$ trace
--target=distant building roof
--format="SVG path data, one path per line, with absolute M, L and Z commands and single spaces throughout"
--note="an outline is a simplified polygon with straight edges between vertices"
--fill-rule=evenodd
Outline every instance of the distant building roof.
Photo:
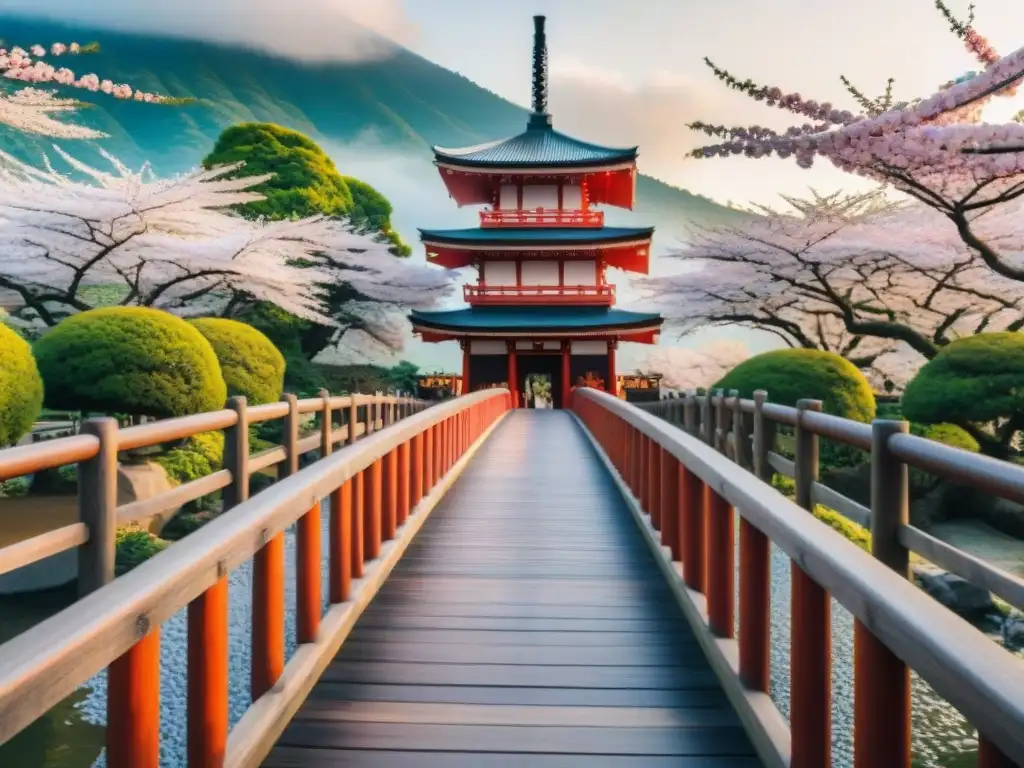
M 502 306 L 498 307 L 476 307 L 447 311 L 412 311 L 410 318 L 414 325 L 435 328 L 439 330 L 522 331 L 561 330 L 579 330 L 645 327 L 662 324 L 662 317 L 655 313 L 639 313 L 614 308 L 579 306 L 522 307 Z
M 495 227 L 446 230 L 432 230 L 420 229 L 421 240 L 457 246 L 461 244 L 512 245 L 524 245 L 550 243 L 569 245 L 581 245 L 610 244 L 650 239 L 653 235 L 655 228 L 599 227 L 592 228 L 576 227 L 552 228 L 514 227 L 504 228 Z
M 527 130 L 519 135 L 467 148 L 455 149 L 434 147 L 435 159 L 449 164 L 469 166 L 518 167 L 524 168 L 539 167 L 549 168 L 611 165 L 635 161 L 638 147 L 624 148 L 610 148 L 578 140 L 556 131 L 548 125 L 539 125 L 532 121 Z

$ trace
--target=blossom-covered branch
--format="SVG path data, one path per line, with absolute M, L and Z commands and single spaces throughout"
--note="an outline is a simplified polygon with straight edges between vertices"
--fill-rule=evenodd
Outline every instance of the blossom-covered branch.
M 694 348 L 656 346 L 650 350 L 645 361 L 644 369 L 662 375 L 662 386 L 670 390 L 689 390 L 709 387 L 724 376 L 724 374 L 751 356 L 745 344 L 737 342 L 718 342 Z
M 228 211 L 229 207 L 262 199 L 250 190 L 268 179 L 264 176 L 228 178 L 237 165 L 197 171 L 172 179 L 154 180 L 146 169 L 134 173 L 110 157 L 115 172 L 105 173 L 84 165 L 57 149 L 63 160 L 92 183 L 71 180 L 50 168 L 36 169 L 0 152 L 0 288 L 17 293 L 23 305 L 17 313 L 22 319 L 52 325 L 68 314 L 94 307 L 96 288 L 112 290 L 119 304 L 161 307 L 182 314 L 230 314 L 245 302 L 267 301 L 302 319 L 343 329 L 353 324 L 325 313 L 324 294 L 332 285 L 350 285 L 354 301 L 385 307 L 428 306 L 449 292 L 451 283 L 445 271 L 413 265 L 388 253 L 388 245 L 355 231 L 347 221 L 317 217 L 293 221 L 249 221 Z M 379 336 L 394 341 L 386 322 Z M 372 319 L 367 324 L 372 332 L 378 330 Z
M 978 255 L 964 246 L 954 226 L 936 227 L 930 212 L 921 205 L 895 206 L 877 194 L 815 196 L 805 200 L 788 200 L 795 212 L 783 213 L 764 208 L 740 224 L 696 231 L 691 247 L 673 254 L 684 261 L 686 270 L 677 275 L 645 280 L 639 285 L 685 333 L 711 325 L 745 325 L 775 333 L 791 345 L 834 351 L 892 378 L 903 376 L 955 338 L 987 330 L 1024 328 L 1024 299 L 1016 284 L 991 273 Z M 994 236 L 1020 231 L 1006 220 L 992 221 Z
M 98 51 L 98 45 L 83 46 L 73 43 L 54 43 L 49 48 L 36 44 L 27 50 L 20 47 L 0 48 L 0 78 L 30 86 L 10 92 L 0 91 L 0 123 L 24 132 L 65 139 L 93 139 L 106 137 L 102 132 L 54 119 L 54 115 L 73 111 L 84 105 L 79 101 L 58 98 L 52 93 L 39 90 L 34 86 L 49 85 L 79 89 L 94 93 L 101 92 L 118 99 L 161 104 L 182 104 L 192 100 L 174 98 L 138 90 L 127 84 L 115 82 L 92 73 L 79 76 L 69 67 L 58 67 L 46 60 L 47 57 L 73 56 Z

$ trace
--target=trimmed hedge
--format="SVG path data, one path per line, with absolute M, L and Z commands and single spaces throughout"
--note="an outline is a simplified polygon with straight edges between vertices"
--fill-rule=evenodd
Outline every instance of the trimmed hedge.
M 794 407 L 799 399 L 822 400 L 823 412 L 865 423 L 874 420 L 876 409 L 875 399 L 869 383 L 860 370 L 840 355 L 819 350 L 801 349 L 782 349 L 761 354 L 742 362 L 726 374 L 712 389 L 738 390 L 742 398 L 751 398 L 757 389 L 767 390 L 769 402 Z
M 905 417 L 913 421 L 928 424 L 938 424 L 954 418 L 959 421 L 983 423 L 1014 416 L 1024 416 L 1024 333 L 1000 332 L 976 335 L 955 341 L 944 348 L 922 368 L 906 388 L 901 403 Z
M 164 311 L 139 307 L 114 307 L 87 311 L 67 318 L 36 342 L 34 350 L 46 391 L 45 402 L 49 408 L 102 413 L 125 413 L 165 418 L 221 409 L 226 401 L 226 388 L 215 352 L 210 344 L 197 329 L 182 319 Z
M 234 320 L 218 318 L 201 318 L 190 322 L 207 339 L 216 354 L 229 396 L 243 395 L 251 406 L 278 401 L 283 391 L 286 366 L 285 360 L 281 353 L 268 337 L 252 326 Z
M 43 383 L 29 344 L 13 330 L 0 323 L 0 446 L 12 445 L 31 429 L 41 412 L 44 392 Z

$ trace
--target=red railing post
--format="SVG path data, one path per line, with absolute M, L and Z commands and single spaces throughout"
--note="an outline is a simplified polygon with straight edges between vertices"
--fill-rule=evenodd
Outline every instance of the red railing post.
M 770 677 L 770 545 L 768 537 L 745 519 L 741 518 L 740 525 L 739 655 L 740 678 L 748 688 L 768 693 Z
M 791 568 L 791 659 L 790 663 L 791 695 L 790 717 L 792 753 L 791 768 L 828 768 L 831 764 L 831 625 L 830 598 L 826 590 L 815 582 L 793 561 Z M 795 499 L 797 504 L 808 510 L 813 510 L 813 486 L 818 477 L 818 437 L 803 425 L 803 410 L 820 410 L 820 401 L 801 400 L 797 404 L 798 412 L 795 452 Z
M 1019 768 L 1018 764 L 1013 761 L 1009 758 L 995 745 L 979 733 L 977 768 Z
M 412 439 L 410 487 L 410 514 L 420 502 L 424 495 L 425 458 L 425 442 L 423 433 L 418 433 Z
M 398 449 L 398 467 L 397 471 L 398 477 L 397 502 L 397 525 L 401 526 L 407 519 L 411 510 L 411 440 L 401 444 Z
M 352 510 L 351 519 L 352 524 L 351 533 L 351 574 L 353 578 L 361 578 L 364 574 L 365 551 L 364 544 L 366 522 L 365 485 L 366 470 L 356 472 L 351 481 L 351 506 Z
M 330 522 L 329 526 L 330 550 L 329 599 L 332 604 L 338 604 L 348 599 L 351 589 L 352 567 L 352 534 L 353 530 L 352 489 L 352 482 L 348 481 L 330 495 Z
M 229 727 L 229 594 L 228 581 L 226 575 L 189 604 L 187 618 L 188 623 L 187 678 L 187 758 L 189 768 L 222 768 L 225 756 Z
M 269 539 L 253 557 L 252 651 L 251 696 L 253 702 L 272 688 L 282 674 L 285 654 L 284 642 L 285 626 L 284 617 L 285 605 L 284 582 L 285 574 L 284 533 L 278 533 Z
M 383 472 L 383 501 L 382 537 L 386 542 L 395 538 L 398 525 L 398 451 L 397 447 L 384 457 Z
M 141 637 L 132 648 L 113 662 L 108 669 L 107 692 L 107 722 L 106 737 L 107 765 L 111 768 L 159 768 L 160 728 L 160 627 L 149 628 L 147 617 L 142 616 L 137 623 L 138 633 Z
M 688 587 L 698 592 L 705 593 L 707 580 L 706 549 L 706 512 L 704 504 L 705 488 L 703 481 L 684 466 L 680 491 L 683 514 L 684 577 Z
M 896 768 L 908 768 L 911 763 L 911 692 L 910 669 L 858 619 L 855 623 L 854 668 L 854 734 L 855 768 L 865 768 L 882 764 Z M 872 507 L 871 522 L 872 555 L 907 580 L 911 577 L 909 552 L 899 541 L 899 530 L 909 522 L 909 479 L 907 466 L 889 451 L 888 440 L 893 434 L 907 433 L 908 425 L 904 422 L 879 421 L 873 423 L 871 458 L 872 467 L 871 484 Z
M 662 522 L 661 533 L 661 544 L 670 547 L 672 561 L 681 561 L 682 555 L 680 547 L 679 526 L 680 521 L 679 508 L 679 462 L 669 451 L 662 449 L 660 465 L 661 489 L 660 513 Z
M 322 548 L 320 516 L 321 506 L 317 501 L 296 523 L 296 599 L 297 619 L 296 624 L 297 640 L 299 644 L 315 642 L 319 631 L 321 615 L 321 558 Z
M 382 526 L 382 514 L 383 468 L 381 459 L 377 459 L 369 466 L 368 472 L 365 505 L 366 513 L 364 532 L 365 537 L 364 542 L 365 557 L 368 562 L 377 559 L 380 554 Z
M 735 528 L 733 510 L 729 502 L 706 485 L 708 538 L 707 586 L 709 626 L 714 633 L 721 637 L 731 638 L 734 634 L 734 554 L 735 550 L 734 533 Z
M 648 467 L 650 455 L 649 456 L 648 446 L 649 438 L 638 430 L 639 464 L 639 471 L 637 481 L 639 488 L 639 492 L 638 496 L 642 510 L 650 515 L 650 486 L 648 481 L 649 471 Z
M 647 469 L 646 484 L 648 488 L 648 506 L 652 527 L 659 532 L 662 526 L 660 503 L 661 488 L 660 483 L 661 446 L 652 438 L 648 438 L 647 447 Z
M 429 426 L 422 435 L 424 443 L 424 469 L 423 474 L 424 480 L 423 489 L 424 495 L 429 494 L 436 483 L 436 478 L 434 466 L 435 462 L 435 427 Z

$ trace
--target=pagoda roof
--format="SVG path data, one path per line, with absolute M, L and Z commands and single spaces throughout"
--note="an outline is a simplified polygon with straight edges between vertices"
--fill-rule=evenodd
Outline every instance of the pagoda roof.
M 578 140 L 556 131 L 548 125 L 538 126 L 531 124 L 526 131 L 515 136 L 461 149 L 434 147 L 435 159 L 440 162 L 470 167 L 523 168 L 568 168 L 613 165 L 636 161 L 638 147 L 612 148 Z
M 461 245 L 494 245 L 523 246 L 545 244 L 570 245 L 613 245 L 617 243 L 651 239 L 655 228 L 601 227 L 592 228 L 580 227 L 548 228 L 520 227 L 487 227 L 446 230 L 419 230 L 423 241 L 447 244 L 457 247 Z
M 624 328 L 643 328 L 659 325 L 663 322 L 661 315 L 654 313 L 640 313 L 615 308 L 588 306 L 498 306 L 494 307 L 475 307 L 446 311 L 413 311 L 409 316 L 415 326 L 423 326 L 440 330 L 500 332 L 560 330 L 579 331 Z

